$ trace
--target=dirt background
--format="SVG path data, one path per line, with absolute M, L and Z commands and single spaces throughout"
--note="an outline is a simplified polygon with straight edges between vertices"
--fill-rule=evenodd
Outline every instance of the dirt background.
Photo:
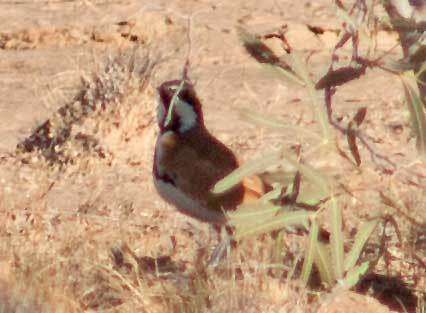
M 155 121 L 155 87 L 163 81 L 179 77 L 188 52 L 188 33 L 191 41 L 190 75 L 202 100 L 207 128 L 235 151 L 241 160 L 254 159 L 279 146 L 291 147 L 302 144 L 305 162 L 337 178 L 354 196 L 341 202 L 348 232 L 356 228 L 361 218 L 373 212 L 390 213 L 395 216 L 406 239 L 425 261 L 425 230 L 426 168 L 419 158 L 410 132 L 408 115 L 403 100 L 403 90 L 398 77 L 378 70 L 368 70 L 365 76 L 340 88 L 334 99 L 334 115 L 344 126 L 361 106 L 369 108 L 363 129 L 366 138 L 377 155 L 373 156 L 364 146 L 360 147 L 363 164 L 359 171 L 336 155 L 318 154 L 315 150 L 316 136 L 301 137 L 300 128 L 319 134 L 320 128 L 313 114 L 307 90 L 288 83 L 260 67 L 243 49 L 236 30 L 237 25 L 256 33 L 273 32 L 285 23 L 288 27 L 287 37 L 295 51 L 309 58 L 309 68 L 314 79 L 325 73 L 329 65 L 330 50 L 336 42 L 340 22 L 328 1 L 129 1 L 1 1 L 0 6 L 0 200 L 2 234 L 1 254 L 4 306 L 2 312 L 13 312 L 18 306 L 23 312 L 48 311 L 46 304 L 55 307 L 55 312 L 108 311 L 124 312 L 203 311 L 223 312 L 246 311 L 249 307 L 254 312 L 314 312 L 322 303 L 328 312 L 333 312 L 333 300 L 315 299 L 302 287 L 291 288 L 292 282 L 266 278 L 265 273 L 246 275 L 244 287 L 222 294 L 236 280 L 213 273 L 204 287 L 194 287 L 192 270 L 207 259 L 201 252 L 211 247 L 211 234 L 208 227 L 178 213 L 160 199 L 154 190 L 151 177 L 152 158 L 157 129 Z M 424 290 L 423 269 L 413 266 L 408 256 L 397 249 L 387 265 L 389 276 L 404 276 L 411 289 Z M 242 108 L 270 116 L 296 128 L 283 131 L 271 131 L 252 124 L 241 118 Z M 378 56 L 397 45 L 397 35 L 381 29 L 378 36 Z M 248 257 L 255 263 L 270 262 L 258 239 Z M 48 119 L 50 123 L 45 140 L 56 137 L 58 146 L 41 142 L 33 132 Z M 158 276 L 150 270 L 152 258 L 163 257 L 164 265 L 173 275 Z M 390 192 L 398 201 L 398 210 L 384 204 L 379 192 Z M 306 24 L 324 27 L 325 33 L 317 36 L 308 30 Z M 348 308 L 364 300 L 352 295 L 346 298 Z M 348 153 L 344 136 L 336 132 L 339 145 Z M 402 56 L 397 46 L 388 55 L 396 60 Z M 387 307 L 377 304 L 370 312 L 389 311 Z M 280 43 L 273 40 L 269 42 L 276 51 L 280 51 Z M 16 148 L 26 140 L 27 153 Z M 201 293 L 206 290 L 212 293 L 208 302 Z M 137 74 L 129 79 L 133 63 Z M 96 108 L 85 115 L 84 107 Z M 349 60 L 350 48 L 342 60 Z M 150 72 L 140 71 L 146 65 Z M 191 31 L 187 26 L 191 15 Z M 398 311 L 402 308 L 395 305 L 392 309 Z M 417 224 L 407 222 L 411 217 Z

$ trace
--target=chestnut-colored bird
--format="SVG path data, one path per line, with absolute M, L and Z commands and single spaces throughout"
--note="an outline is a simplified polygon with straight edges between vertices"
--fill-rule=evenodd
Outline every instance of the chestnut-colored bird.
M 226 224 L 226 217 L 224 212 L 235 209 L 238 205 L 250 198 L 258 197 L 258 192 L 239 184 L 222 194 L 214 194 L 210 191 L 216 183 L 238 167 L 237 159 L 233 152 L 211 134 L 204 125 L 203 115 L 200 101 L 190 81 L 184 79 L 164 82 L 158 88 L 159 101 L 157 111 L 158 124 L 160 132 L 156 143 L 153 170 L 154 182 L 157 190 L 161 197 L 174 206 L 181 212 L 201 221 L 210 223 L 217 226 Z

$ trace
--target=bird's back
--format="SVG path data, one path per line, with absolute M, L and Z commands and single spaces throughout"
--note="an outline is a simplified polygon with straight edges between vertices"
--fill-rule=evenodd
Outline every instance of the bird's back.
M 167 151 L 162 152 L 161 161 L 156 155 L 156 162 L 169 169 L 170 182 L 177 189 L 172 196 L 169 189 L 165 196 L 159 189 L 160 194 L 169 202 L 175 205 L 181 211 L 186 214 L 207 222 L 217 222 L 217 220 L 225 220 L 222 212 L 234 209 L 242 202 L 244 194 L 243 185 L 238 185 L 227 192 L 219 195 L 215 195 L 210 192 L 215 183 L 226 176 L 238 167 L 238 163 L 233 153 L 223 144 L 204 130 L 203 135 L 187 133 L 184 137 L 173 133 L 173 144 L 166 145 L 161 142 L 157 142 L 157 145 L 161 144 Z M 184 196 L 188 197 L 187 201 L 181 198 Z M 192 203 L 189 203 L 190 199 L 192 199 Z

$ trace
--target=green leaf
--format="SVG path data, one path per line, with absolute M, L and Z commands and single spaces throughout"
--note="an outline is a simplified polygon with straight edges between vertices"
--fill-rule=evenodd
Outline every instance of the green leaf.
M 323 95 L 316 90 L 313 80 L 311 79 L 309 71 L 301 57 L 294 53 L 291 55 L 293 67 L 298 75 L 301 77 L 306 86 L 308 90 L 311 101 L 311 106 L 317 120 L 320 124 L 322 129 L 322 135 L 324 143 L 329 143 L 332 141 L 331 132 L 328 120 L 328 118 L 325 106 L 319 99 L 322 99 Z
M 179 99 L 179 94 L 182 90 L 184 86 L 185 82 L 185 80 L 182 80 L 180 84 L 174 94 L 171 100 L 166 117 L 164 124 L 164 126 L 166 126 L 171 122 L 175 104 L 177 101 L 181 101 Z
M 259 202 L 254 203 L 246 204 L 239 206 L 238 210 L 228 212 L 228 216 L 231 223 L 235 226 L 239 224 L 252 225 L 262 223 L 266 220 L 273 218 L 275 218 L 280 211 L 284 211 L 285 207 L 273 204 L 269 202 L 265 203 Z
M 273 189 L 267 193 L 264 194 L 259 200 L 262 202 L 266 203 L 272 200 L 278 199 L 281 195 L 282 194 L 283 186 L 279 183 L 273 183 Z
M 248 215 L 242 218 L 240 214 L 245 214 L 239 210 L 228 214 L 230 224 L 235 227 L 235 238 L 238 240 L 244 237 L 257 235 L 270 232 L 272 231 L 294 226 L 302 226 L 307 228 L 310 216 L 315 213 L 303 210 L 292 211 L 276 214 L 272 214 L 273 210 L 271 207 L 269 211 L 259 212 L 257 214 L 253 214 L 250 219 L 247 219 Z
M 331 203 L 331 233 L 330 237 L 331 245 L 331 250 L 334 272 L 335 278 L 340 280 L 343 276 L 344 270 L 344 249 L 343 251 L 344 243 L 344 239 L 342 229 L 342 216 L 340 208 L 337 205 L 335 197 L 334 196 L 330 199 Z
M 375 219 L 364 223 L 357 233 L 355 237 L 354 243 L 351 250 L 348 254 L 345 259 L 344 267 L 345 271 L 348 271 L 354 267 L 358 260 L 363 249 L 365 245 L 372 233 L 379 223 L 379 219 Z
M 413 64 L 412 64 L 406 60 L 402 59 L 403 60 L 394 60 L 384 59 L 382 66 L 382 68 L 387 70 L 395 74 L 401 74 L 406 71 L 412 70 L 413 68 Z
M 418 81 L 420 80 L 418 78 L 423 75 L 426 71 L 426 61 L 424 61 L 421 66 L 418 70 L 416 74 L 416 78 L 417 78 L 416 80 L 421 84 L 426 84 L 426 82 L 422 81 Z
M 426 119 L 424 109 L 425 104 L 423 102 L 420 98 L 419 93 L 414 75 L 412 71 L 404 73 L 401 77 L 404 88 L 406 98 L 411 120 L 412 128 L 415 134 L 416 138 L 416 145 L 418 150 L 421 155 L 426 155 Z
M 302 176 L 315 186 L 323 196 L 322 198 L 329 196 L 330 192 L 330 183 L 328 178 L 319 171 L 311 166 L 306 164 L 299 163 L 297 159 L 293 157 L 291 151 L 284 151 L 283 156 L 284 162 L 286 162 L 293 166 L 298 171 L 302 174 Z M 300 199 L 303 198 L 301 194 Z M 304 192 L 302 190 L 302 195 Z
M 318 224 L 314 218 L 311 223 L 310 233 L 309 237 L 309 241 L 304 260 L 301 274 L 301 278 L 305 285 L 308 283 L 310 275 L 312 271 L 312 265 L 313 265 L 316 246 L 318 243 L 318 237 L 319 229 Z
M 354 286 L 359 283 L 361 277 L 366 275 L 365 274 L 369 271 L 370 262 L 369 261 L 365 261 L 360 265 L 355 267 L 347 273 L 347 274 L 344 279 L 340 281 L 340 284 L 348 288 L 350 288 Z
M 262 157 L 258 159 L 253 160 L 246 163 L 235 170 L 227 176 L 215 184 L 212 190 L 213 193 L 218 194 L 222 193 L 240 183 L 244 178 L 266 170 L 269 167 L 275 165 L 281 161 L 282 157 L 282 152 L 273 152 L 268 155 Z
M 305 204 L 310 206 L 314 206 L 318 205 L 323 201 L 329 197 L 329 193 L 323 190 L 322 186 L 319 185 L 304 177 L 298 196 L 297 201 L 298 204 Z
M 319 242 L 317 242 L 315 253 L 315 257 L 314 261 L 320 275 L 322 282 L 329 287 L 333 285 L 334 281 L 333 264 L 331 261 L 330 253 L 330 249 L 329 245 Z

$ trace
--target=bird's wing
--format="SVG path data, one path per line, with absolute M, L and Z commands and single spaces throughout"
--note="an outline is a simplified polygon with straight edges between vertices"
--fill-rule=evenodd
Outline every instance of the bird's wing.
M 225 210 L 233 208 L 241 202 L 243 192 L 240 185 L 230 191 L 221 195 L 215 195 L 211 194 L 210 190 L 215 183 L 220 179 L 224 177 L 237 167 L 237 163 L 234 156 L 230 150 L 219 145 L 214 141 L 209 141 L 210 137 L 205 137 L 203 142 L 198 142 L 189 141 L 174 134 L 174 138 L 169 138 L 167 145 L 162 144 L 162 149 L 168 149 L 162 153 L 161 165 L 168 171 L 167 175 L 173 179 L 175 185 L 184 193 L 200 203 L 200 206 L 207 207 L 213 210 Z

